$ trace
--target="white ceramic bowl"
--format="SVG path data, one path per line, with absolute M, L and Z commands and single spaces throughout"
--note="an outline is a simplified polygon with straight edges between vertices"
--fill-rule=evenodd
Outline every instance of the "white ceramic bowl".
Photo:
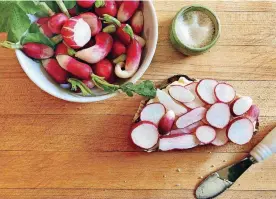
M 30 79 L 39 87 L 44 91 L 55 97 L 68 101 L 74 102 L 85 103 L 99 101 L 107 99 L 112 97 L 118 94 L 118 93 L 107 94 L 99 89 L 95 89 L 92 91 L 96 93 L 96 96 L 87 96 L 85 97 L 71 92 L 67 90 L 62 88 L 56 83 L 52 79 L 46 72 L 42 66 L 38 63 L 29 58 L 20 50 L 16 50 L 16 55 L 22 68 Z M 140 79 L 150 65 L 156 48 L 158 37 L 158 23 L 156 13 L 152 1 L 142 1 L 143 5 L 144 23 L 144 28 L 143 37 L 146 39 L 147 43 L 143 51 L 141 63 L 139 69 L 134 76 L 127 81 L 135 83 L 136 81 Z

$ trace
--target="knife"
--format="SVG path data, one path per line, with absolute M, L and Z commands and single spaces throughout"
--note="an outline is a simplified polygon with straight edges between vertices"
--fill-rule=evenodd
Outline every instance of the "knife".
M 246 158 L 234 164 L 221 169 L 211 174 L 205 179 L 200 183 L 196 190 L 195 194 L 197 199 L 208 199 L 213 198 L 217 196 L 232 186 L 237 179 L 253 164 L 260 162 L 270 157 L 274 153 L 276 153 L 276 128 L 275 128 L 254 148 Z

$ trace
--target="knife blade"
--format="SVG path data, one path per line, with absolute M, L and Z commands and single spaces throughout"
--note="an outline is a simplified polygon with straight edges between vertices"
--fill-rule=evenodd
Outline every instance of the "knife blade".
M 266 159 L 276 152 L 276 128 L 274 128 L 250 153 L 246 158 L 236 163 L 229 166 L 223 168 L 211 174 L 200 183 L 196 189 L 195 194 L 197 199 L 208 199 L 213 198 L 219 195 L 232 186 L 237 179 L 253 164 L 260 162 Z

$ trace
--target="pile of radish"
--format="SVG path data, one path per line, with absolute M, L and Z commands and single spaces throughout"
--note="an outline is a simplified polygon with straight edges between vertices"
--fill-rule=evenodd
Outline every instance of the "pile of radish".
M 231 141 L 236 144 L 241 145 L 248 143 L 253 137 L 256 125 L 259 115 L 259 108 L 255 105 L 250 97 L 237 95 L 235 90 L 230 84 L 222 83 L 212 79 L 205 79 L 193 82 L 182 77 L 177 81 L 172 83 L 162 90 L 157 90 L 156 98 L 149 101 L 147 103 L 140 113 L 140 121 L 133 126 L 130 132 L 130 136 L 134 144 L 143 149 L 148 151 L 152 151 L 158 149 L 162 151 L 188 149 L 201 145 L 212 144 L 216 146 L 222 146 Z
M 39 18 L 36 23 L 42 33 L 51 39 L 54 37 L 59 38 L 54 48 L 40 43 L 32 42 L 16 46 L 9 42 L 5 42 L 2 46 L 7 47 L 21 49 L 27 56 L 40 61 L 50 76 L 59 84 L 65 84 L 70 85 L 71 81 L 77 79 L 81 86 L 90 89 L 98 85 L 93 82 L 92 74 L 99 76 L 109 83 L 113 83 L 120 79 L 130 78 L 136 73 L 139 68 L 143 48 L 146 42 L 142 37 L 144 18 L 143 20 L 142 3 L 138 0 L 128 1 L 102 0 L 77 0 L 77 5 L 68 12 L 62 1 L 57 1 L 63 13 L 55 13 L 51 11 L 48 17 Z M 70 82 L 67 78 L 73 78 Z M 78 92 L 83 90 L 76 89 Z

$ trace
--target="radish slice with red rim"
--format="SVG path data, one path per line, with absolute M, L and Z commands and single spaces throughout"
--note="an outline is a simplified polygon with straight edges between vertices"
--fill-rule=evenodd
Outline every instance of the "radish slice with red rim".
M 196 99 L 195 98 L 195 97 L 191 91 L 190 91 L 186 88 L 182 86 L 178 85 L 174 85 L 169 88 L 169 93 L 171 96 L 172 97 L 176 100 L 182 103 L 186 103 L 191 102 Z
M 212 141 L 212 144 L 216 146 L 221 146 L 225 145 L 228 141 L 229 140 L 227 136 L 227 129 L 225 128 L 223 129 L 217 129 L 216 132 L 216 136 L 215 140 Z
M 185 88 L 189 90 L 194 96 L 195 97 L 194 101 L 186 103 L 184 103 L 185 106 L 191 109 L 194 109 L 199 107 L 203 107 L 205 104 L 198 96 L 198 94 L 196 92 L 196 88 L 198 83 L 194 82 L 192 83 L 191 83 L 185 86 Z
M 153 104 L 146 105 L 142 111 L 141 110 L 140 117 L 141 121 L 148 121 L 153 123 L 157 125 L 158 125 L 159 122 L 161 118 L 165 115 L 166 111 L 164 106 L 160 103 L 151 103 Z
M 161 119 L 158 125 L 158 129 L 160 134 L 163 135 L 168 134 L 170 130 L 171 130 L 174 123 L 175 117 L 175 113 L 171 110 L 169 110 Z
M 253 100 L 250 97 L 246 96 L 244 97 L 242 97 L 234 101 L 232 107 L 232 111 L 234 115 L 238 116 L 242 115 L 248 111 L 252 105 L 253 104 Z
M 224 103 L 217 103 L 213 105 L 209 108 L 209 109 L 206 114 L 206 119 L 208 123 L 212 126 L 216 128 L 222 129 L 226 127 L 229 124 L 231 116 L 229 105 L 228 105 Z
M 159 138 L 159 135 L 158 130 L 156 125 L 150 122 L 145 121 L 141 121 L 133 126 L 131 132 L 131 138 L 134 144 L 139 147 L 145 149 L 150 149 L 155 146 L 158 142 Z
M 236 93 L 234 89 L 231 85 L 224 83 L 219 83 L 215 88 L 215 95 L 218 100 L 218 101 L 226 103 L 232 102 L 231 101 L 235 98 L 236 94 Z
M 208 104 L 213 104 L 217 101 L 215 95 L 214 91 L 216 86 L 217 86 L 218 82 L 216 80 L 210 79 L 204 79 L 200 81 L 197 86 L 196 91 L 202 101 L 206 102 Z
M 179 128 L 184 128 L 201 120 L 204 118 L 206 112 L 206 108 L 202 107 L 200 107 L 195 109 L 194 109 L 178 118 L 178 120 L 176 122 L 176 126 Z
M 245 117 L 246 117 L 252 121 L 253 122 L 257 121 L 259 117 L 260 112 L 259 108 L 255 105 L 252 105 L 249 110 L 245 113 Z
M 188 149 L 193 148 L 199 145 L 200 143 L 196 137 L 196 136 L 192 134 L 189 134 L 185 135 L 182 134 L 178 135 L 171 135 L 162 137 L 159 142 L 159 150 L 164 151 L 184 149 Z
M 196 129 L 196 136 L 201 143 L 206 144 L 211 143 L 216 137 L 216 133 L 215 129 L 209 126 L 205 125 L 206 126 L 201 126 Z
M 243 117 L 241 117 L 233 120 L 230 124 L 227 131 L 228 138 L 234 143 L 241 145 L 248 143 L 252 138 L 253 137 L 254 127 L 253 123 L 247 118 Z

